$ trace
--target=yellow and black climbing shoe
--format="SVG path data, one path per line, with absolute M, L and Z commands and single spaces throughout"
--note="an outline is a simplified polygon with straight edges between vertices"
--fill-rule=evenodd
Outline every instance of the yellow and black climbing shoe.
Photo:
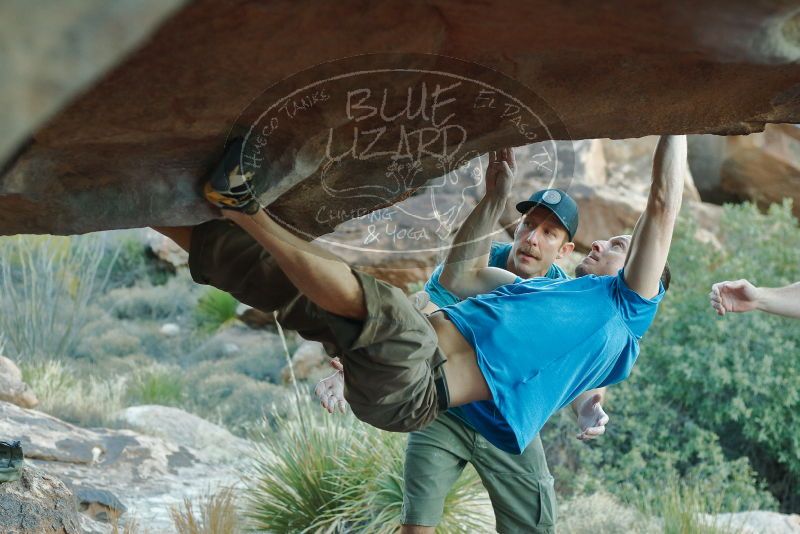
M 211 203 L 221 208 L 243 212 L 251 215 L 257 212 L 261 207 L 258 200 L 255 179 L 255 173 L 251 171 L 242 173 L 240 162 L 243 146 L 243 140 L 240 136 L 229 143 L 219 164 L 213 170 L 204 186 L 204 196 Z
M 23 453 L 20 441 L 7 442 L 5 441 L 0 441 L 0 483 L 14 481 L 20 479 L 20 471 L 23 465 Z

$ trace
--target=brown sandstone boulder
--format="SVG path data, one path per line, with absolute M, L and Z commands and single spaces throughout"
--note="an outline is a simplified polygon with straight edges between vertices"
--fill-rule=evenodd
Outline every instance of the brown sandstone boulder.
M 291 357 L 293 374 L 297 380 L 305 380 L 315 382 L 320 379 L 333 373 L 334 371 L 330 364 L 330 358 L 321 343 L 309 341 L 303 341 Z M 291 372 L 287 366 L 283 371 L 281 376 L 284 383 L 289 384 L 291 381 Z
M 742 133 L 760 130 L 768 122 L 800 122 L 800 52 L 796 6 L 779 1 L 683 0 L 655 5 L 641 0 L 614 0 L 609 3 L 508 2 L 496 0 L 487 4 L 394 0 L 366 4 L 352 0 L 333 3 L 301 2 L 246 3 L 199 0 L 183 7 L 128 56 L 39 129 L 13 158 L 6 151 L 0 185 L 0 233 L 35 232 L 70 233 L 109 228 L 196 224 L 214 215 L 197 193 L 197 184 L 218 156 L 228 131 L 255 132 L 247 157 L 269 180 L 264 200 L 284 222 L 300 233 L 315 237 L 332 231 L 337 221 L 316 221 L 319 208 L 323 204 L 343 222 L 406 197 L 410 191 L 476 154 L 510 144 L 518 146 L 543 139 L 622 138 L 661 133 Z M 419 173 L 400 179 L 388 172 L 398 153 L 419 167 Z M 427 112 L 395 120 L 410 90 L 415 110 L 424 100 Z M 438 86 L 439 116 L 433 117 Z M 389 106 L 379 104 L 385 93 Z
M 0 401 L 10 402 L 24 408 L 34 408 L 39 402 L 35 394 L 26 383 L 23 382 L 21 372 L 14 362 L 4 356 L 0 356 Z
M 800 217 L 800 136 L 800 129 L 793 125 L 768 125 L 763 133 L 722 138 L 714 136 L 691 136 L 690 141 L 690 163 L 696 175 L 698 187 L 705 199 L 714 202 L 750 200 L 762 207 L 781 201 L 785 198 L 793 198 L 794 214 Z

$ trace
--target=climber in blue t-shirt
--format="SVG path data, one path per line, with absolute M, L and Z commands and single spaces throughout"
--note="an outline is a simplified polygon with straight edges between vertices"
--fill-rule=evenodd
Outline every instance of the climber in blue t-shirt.
M 497 407 L 496 412 L 468 416 L 468 423 L 498 448 L 518 454 L 553 413 L 588 389 L 606 386 L 626 378 L 639 353 L 639 341 L 651 323 L 670 280 L 667 259 L 682 196 L 683 182 L 687 169 L 685 136 L 662 136 L 655 151 L 650 196 L 632 235 L 594 242 L 591 251 L 576 268 L 576 280 L 523 279 L 504 269 L 488 266 L 490 237 L 469 231 L 459 231 L 438 281 L 461 301 L 425 317 L 413 308 L 400 290 L 352 268 L 323 249 L 292 234 L 260 208 L 259 199 L 249 183 L 257 179 L 253 173 L 240 174 L 237 165 L 214 174 L 205 187 L 206 197 L 262 246 L 300 294 L 294 310 L 317 333 L 310 337 L 332 339 L 346 366 L 344 396 L 358 418 L 384 430 L 408 432 L 426 427 L 444 410 L 490 399 Z M 491 153 L 484 199 L 473 212 L 478 217 L 495 218 L 510 193 L 516 165 L 512 148 Z M 555 191 L 541 202 L 556 203 L 562 199 Z M 325 396 L 324 385 L 316 393 Z
M 447 377 L 451 392 L 451 405 L 458 405 L 465 420 L 499 449 L 519 454 L 552 414 L 586 390 L 610 385 L 626 379 L 639 353 L 639 341 L 651 323 L 671 278 L 666 261 L 680 204 L 686 163 L 686 137 L 665 136 L 659 141 L 654 160 L 653 181 L 646 209 L 632 234 L 594 242 L 591 251 L 576 268 L 576 280 L 554 280 L 547 278 L 524 279 L 486 264 L 489 242 L 470 235 L 457 236 L 439 278 L 441 285 L 463 301 L 445 307 L 430 320 L 436 326 L 436 315 L 443 316 L 456 327 L 477 367 L 455 371 L 456 389 L 448 372 Z M 501 206 L 510 192 L 515 166 L 512 150 L 507 149 L 493 156 L 487 175 L 487 196 Z M 491 399 L 497 407 L 497 411 L 470 410 L 469 401 Z M 453 388 L 460 394 L 459 402 L 453 402 Z

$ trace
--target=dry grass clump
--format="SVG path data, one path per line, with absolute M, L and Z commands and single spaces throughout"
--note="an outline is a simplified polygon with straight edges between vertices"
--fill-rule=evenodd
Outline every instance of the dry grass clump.
M 205 496 L 201 498 L 196 509 L 194 503 L 188 498 L 184 499 L 183 505 L 172 507 L 170 514 L 175 528 L 179 534 L 234 534 L 241 531 L 239 523 L 234 491 L 230 488 L 225 488 L 215 494 Z
M 558 517 L 558 532 L 565 534 L 616 534 L 620 533 L 659 534 L 663 532 L 658 521 L 643 514 L 635 508 L 625 506 L 608 494 L 600 492 L 589 495 L 578 495 L 563 503 L 559 506 Z
M 23 378 L 31 387 L 40 401 L 38 409 L 68 422 L 86 427 L 114 426 L 115 414 L 126 406 L 127 381 L 123 376 L 105 380 L 99 379 L 92 376 L 84 377 L 79 376 L 60 361 L 51 360 L 41 363 L 22 366 Z

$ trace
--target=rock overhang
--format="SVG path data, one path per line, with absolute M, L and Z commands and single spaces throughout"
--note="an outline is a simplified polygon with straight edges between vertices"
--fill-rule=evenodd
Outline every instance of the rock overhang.
M 619 0 L 607 3 L 492 2 L 490 6 L 439 1 L 323 4 L 311 2 L 245 3 L 199 1 L 183 7 L 164 23 L 135 51 L 35 132 L 27 145 L 8 163 L 0 181 L 0 233 L 75 233 L 123 227 L 195 224 L 216 216 L 198 194 L 198 184 L 232 131 L 253 130 L 252 104 L 282 84 L 323 79 L 325 73 L 346 67 L 397 69 L 401 65 L 436 67 L 452 74 L 454 63 L 461 63 L 458 74 L 538 99 L 547 136 L 555 139 L 622 138 L 661 133 L 741 134 L 760 130 L 769 122 L 800 122 L 800 8 L 781 1 L 680 1 L 656 6 L 641 1 Z M 415 181 L 398 180 L 398 169 L 387 171 L 394 159 L 388 150 L 376 158 L 354 158 L 322 176 L 326 134 L 348 132 L 358 125 L 382 126 L 353 114 L 334 117 L 325 112 L 305 114 L 268 155 L 278 173 L 269 201 L 275 213 L 303 234 L 324 235 L 342 220 L 319 221 L 315 215 L 322 204 L 336 214 L 359 214 L 390 205 L 439 173 L 432 157 L 417 157 L 422 169 Z M 520 145 L 532 141 L 518 128 L 499 126 L 498 117 L 475 118 L 476 98 L 458 93 L 454 110 L 465 117 L 471 135 L 463 154 L 487 152 L 507 144 Z M 387 88 L 400 103 L 404 86 L 412 79 L 394 71 L 372 76 L 373 89 Z M 337 190 L 368 186 L 382 187 L 385 193 L 331 199 L 331 183 Z M 340 91 L 357 91 L 366 87 L 353 76 L 354 84 L 339 83 Z M 343 135 L 334 147 L 339 155 L 347 151 L 349 138 Z M 387 129 L 387 138 L 401 137 L 400 126 Z M 436 78 L 416 78 L 435 87 Z M 419 128 L 419 122 L 407 121 L 406 126 Z M 395 58 L 382 65 L 380 58 Z

